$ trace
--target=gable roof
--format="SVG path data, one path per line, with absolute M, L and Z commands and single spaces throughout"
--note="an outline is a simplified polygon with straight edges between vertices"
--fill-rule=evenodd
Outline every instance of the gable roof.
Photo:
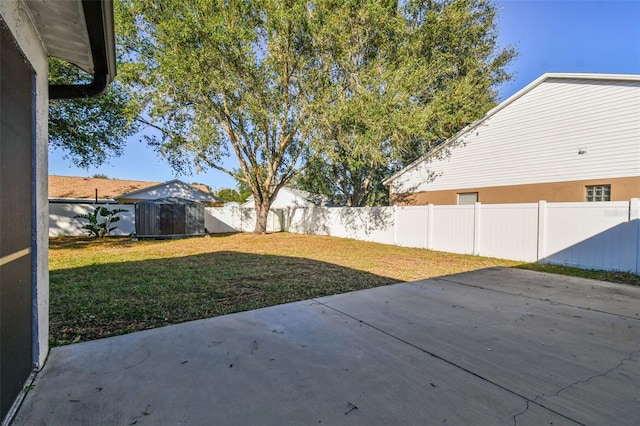
M 621 81 L 640 82 L 640 75 L 636 74 L 610 74 L 588 73 L 546 73 L 535 80 L 489 111 L 477 120 L 466 126 L 453 136 L 444 142 L 383 181 L 383 185 L 388 185 L 399 177 L 411 170 L 430 157 L 433 156 L 446 149 L 467 133 L 473 130 L 482 124 L 489 118 L 508 106 L 544 82 L 551 79 L 578 80 L 617 81 Z
M 159 188 L 174 185 L 185 186 L 196 191 L 202 196 L 206 197 L 211 198 L 212 201 L 221 201 L 215 197 L 211 194 L 206 186 L 199 184 L 192 184 L 194 185 L 187 184 L 177 179 L 161 183 L 152 183 L 152 185 L 115 196 L 114 199 L 127 198 L 136 198 L 137 195 L 147 192 L 152 191 Z
M 95 199 L 97 189 L 99 199 L 114 199 L 122 195 L 146 189 L 160 185 L 164 185 L 167 183 L 101 178 L 91 178 L 49 175 L 49 183 L 48 198 L 53 199 L 67 198 L 70 199 Z M 205 185 L 197 184 L 191 186 L 209 195 L 211 195 L 208 189 Z

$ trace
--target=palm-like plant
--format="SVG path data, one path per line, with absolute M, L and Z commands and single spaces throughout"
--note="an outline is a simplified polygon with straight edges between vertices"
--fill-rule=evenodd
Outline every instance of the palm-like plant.
M 74 218 L 86 219 L 90 222 L 82 226 L 83 229 L 86 229 L 90 237 L 94 237 L 96 238 L 108 236 L 113 230 L 117 229 L 117 226 L 110 226 L 114 223 L 119 221 L 120 217 L 115 215 L 119 213 L 127 211 L 123 209 L 117 209 L 111 210 L 103 206 L 99 206 L 91 213 L 74 215 Z

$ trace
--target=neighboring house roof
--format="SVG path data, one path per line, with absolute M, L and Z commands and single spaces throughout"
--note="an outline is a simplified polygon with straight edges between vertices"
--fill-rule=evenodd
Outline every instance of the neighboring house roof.
M 179 198 L 206 203 L 211 203 L 216 204 L 223 203 L 224 201 L 212 195 L 204 185 L 190 185 L 176 179 L 168 182 L 155 184 L 144 188 L 128 192 L 114 197 L 117 201 L 133 202 L 163 198 Z
M 96 189 L 98 199 L 115 199 L 147 189 L 154 187 L 165 185 L 172 182 L 181 182 L 177 180 L 164 183 L 128 180 L 99 178 L 90 178 L 63 176 L 49 175 L 49 199 L 63 199 L 84 200 L 89 199 L 94 200 L 96 197 Z M 196 184 L 190 186 L 201 192 L 213 197 L 205 185 Z
M 476 121 L 466 126 L 455 135 L 431 151 L 421 157 L 383 181 L 383 185 L 388 185 L 404 174 L 410 171 L 427 159 L 445 150 L 458 141 L 461 137 L 475 129 L 482 124 L 488 119 L 514 102 L 547 80 L 552 79 L 583 80 L 618 81 L 625 81 L 640 82 L 640 75 L 630 74 L 605 74 L 583 73 L 546 73 L 492 109 Z
M 315 194 L 302 190 L 286 187 L 280 188 L 280 190 L 276 199 L 273 203 L 273 208 L 284 207 L 292 207 L 331 206 L 330 198 L 324 195 Z M 253 207 L 254 197 L 250 196 L 245 202 L 241 204 L 241 208 L 246 208 Z

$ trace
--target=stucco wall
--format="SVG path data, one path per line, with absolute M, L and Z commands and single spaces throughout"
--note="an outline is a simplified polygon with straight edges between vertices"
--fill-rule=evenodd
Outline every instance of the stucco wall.
M 585 187 L 589 185 L 611 185 L 611 201 L 622 201 L 640 197 L 640 176 L 631 178 L 619 178 L 564 182 L 545 183 L 541 184 L 503 186 L 497 187 L 481 187 L 463 188 L 452 190 L 428 191 L 404 194 L 391 194 L 391 203 L 395 205 L 424 205 L 428 204 L 443 205 L 453 205 L 458 203 L 458 193 L 478 192 L 478 201 L 487 204 L 512 203 L 534 203 L 543 199 L 550 202 L 585 202 L 586 192 Z

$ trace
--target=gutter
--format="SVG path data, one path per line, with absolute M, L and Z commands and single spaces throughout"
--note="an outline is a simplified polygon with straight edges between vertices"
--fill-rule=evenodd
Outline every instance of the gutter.
M 93 81 L 89 84 L 49 85 L 49 99 L 64 99 L 96 97 L 104 93 L 116 74 L 115 43 L 113 16 L 113 4 L 111 0 L 82 0 L 82 4 L 94 65 Z

